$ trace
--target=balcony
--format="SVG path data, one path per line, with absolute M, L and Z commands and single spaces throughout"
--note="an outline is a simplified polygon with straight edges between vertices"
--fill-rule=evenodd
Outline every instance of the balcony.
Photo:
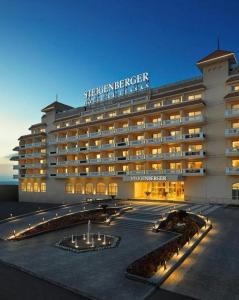
M 130 145 L 133 146 L 141 145 L 145 144 L 145 139 L 140 139 L 142 140 L 138 140 L 130 141 Z
M 102 132 L 101 131 L 97 132 L 99 131 L 91 133 L 89 135 L 90 138 L 100 137 L 102 134 Z
M 46 166 L 46 164 L 38 163 L 29 163 L 27 164 L 21 164 L 20 167 L 22 169 L 38 169 L 45 168 Z
M 46 143 L 40 142 L 34 142 L 36 143 L 25 144 L 23 148 L 22 146 L 20 147 L 24 149 L 35 148 L 39 148 L 47 146 L 46 145 Z
M 194 168 L 196 169 L 186 168 L 188 169 L 183 169 L 182 172 L 184 176 L 204 176 L 205 174 L 205 169 L 203 168 Z
M 18 170 L 19 169 L 19 165 L 13 165 L 13 170 Z
M 146 123 L 146 124 L 145 128 L 150 129 L 154 129 L 161 128 L 162 124 L 162 122 L 154 122 L 152 123 Z
M 115 144 L 114 143 L 111 143 L 107 144 L 103 144 L 101 147 L 101 149 L 111 149 L 115 147 Z
M 239 128 L 228 128 L 226 129 L 225 130 L 225 136 L 228 137 L 234 137 L 239 136 Z
M 163 154 L 162 153 L 159 153 L 155 154 L 147 154 L 146 157 L 147 160 L 161 160 L 163 158 Z
M 140 131 L 144 129 L 145 128 L 145 124 L 140 124 L 142 125 L 136 125 L 130 126 L 130 131 L 133 132 Z
M 187 151 L 183 152 L 183 156 L 186 158 L 204 158 L 205 156 L 205 151 L 201 150 L 199 151 Z
M 145 170 L 134 170 L 136 171 L 132 171 L 126 172 L 130 175 L 144 175 L 145 174 Z
M 46 156 L 46 153 L 40 152 L 33 152 L 35 153 L 31 153 L 21 154 L 18 156 L 21 158 L 40 158 Z
M 13 179 L 18 179 L 19 177 L 19 175 L 17 174 L 13 174 Z
M 200 115 L 196 116 L 192 116 L 182 117 L 181 119 L 181 123 L 184 124 L 198 123 L 205 122 L 205 117 L 203 115 Z
M 129 131 L 129 127 L 121 127 L 123 128 L 119 128 L 115 129 L 115 133 L 117 134 L 130 132 Z
M 174 119 L 164 120 L 162 121 L 162 125 L 163 127 L 174 126 L 180 125 L 181 121 L 181 120 L 179 117 L 178 119 Z
M 183 134 L 182 136 L 182 140 L 185 141 L 200 141 L 205 139 L 205 134 L 202 132 L 198 133 L 190 134 Z
M 239 156 L 239 148 L 227 148 L 225 151 L 225 155 L 230 156 Z
M 93 150 L 97 150 L 101 149 L 101 146 L 100 145 L 91 145 L 93 146 L 89 146 L 89 150 L 93 151 L 91 150 L 95 151 Z
M 225 118 L 230 118 L 239 117 L 239 109 L 229 109 L 227 110 L 226 110 L 224 114 Z
M 113 135 L 115 133 L 114 129 L 110 129 L 112 130 L 105 130 L 101 132 L 101 136 L 106 136 Z
M 47 174 L 21 174 L 20 177 L 23 178 L 43 178 L 47 177 Z
M 227 167 L 225 171 L 226 173 L 226 175 L 239 175 L 239 168 L 237 167 Z
M 143 154 L 141 155 L 131 155 L 129 159 L 131 160 L 129 161 L 138 161 L 145 160 L 145 155 Z
M 151 139 L 146 139 L 145 142 L 147 144 L 158 144 L 162 143 L 162 138 L 149 138 Z

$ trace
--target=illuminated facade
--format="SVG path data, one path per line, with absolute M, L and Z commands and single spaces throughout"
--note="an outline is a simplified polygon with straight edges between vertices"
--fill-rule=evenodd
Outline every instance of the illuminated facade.
M 115 195 L 119 198 L 178 200 L 200 202 L 239 203 L 239 68 L 236 64 L 236 58 L 233 52 L 217 50 L 197 63 L 203 76 L 157 88 L 149 88 L 138 92 L 77 108 L 73 108 L 56 101 L 42 110 L 43 114 L 41 122 L 30 127 L 31 133 L 19 138 L 18 155 L 12 158 L 20 163 L 13 168 L 18 170 L 20 200 L 46 202 L 78 201 L 87 198 L 103 198 Z

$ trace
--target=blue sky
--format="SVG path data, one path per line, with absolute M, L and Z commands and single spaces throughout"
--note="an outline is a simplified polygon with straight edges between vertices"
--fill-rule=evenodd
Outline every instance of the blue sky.
M 239 30 L 238 21 L 239 1 L 203 0 L 198 1 L 176 0 L 161 1 L 151 0 L 146 1 L 122 0 L 43 0 L 39 1 L 31 0 L 0 0 L 0 123 L 0 176 L 9 176 L 10 170 L 7 156 L 12 153 L 12 149 L 16 144 L 17 137 L 26 132 L 30 124 L 40 122 L 40 109 L 53 101 L 57 92 L 60 100 L 73 106 L 79 106 L 83 104 L 83 94 L 85 90 L 144 71 L 149 71 L 151 80 L 151 86 L 156 86 L 199 75 L 199 71 L 195 68 L 195 62 L 212 51 L 216 49 L 218 34 L 220 38 L 221 48 L 239 53 Z

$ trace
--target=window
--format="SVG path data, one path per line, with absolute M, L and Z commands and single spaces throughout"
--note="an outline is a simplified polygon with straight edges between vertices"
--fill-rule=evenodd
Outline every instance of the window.
M 182 98 L 183 97 L 178 97 L 180 98 L 175 98 L 171 100 L 172 104 L 176 104 L 181 102 Z
M 154 108 L 156 108 L 161 106 L 161 102 L 158 102 L 154 104 Z
M 115 166 L 109 166 L 108 169 L 109 172 L 114 172 L 115 170 Z
M 91 118 L 86 118 L 85 121 L 86 123 L 91 121 Z
M 161 121 L 161 117 L 156 117 L 158 118 L 155 118 L 151 121 L 154 123 L 160 123 Z
M 117 195 L 118 193 L 118 187 L 117 183 L 110 183 L 109 186 L 109 195 Z
M 237 168 L 239 168 L 239 160 L 232 160 L 232 167 Z
M 41 192 L 46 192 L 46 183 L 44 182 L 42 182 L 40 188 L 41 188 Z
M 144 170 L 144 165 L 142 164 L 136 164 L 135 167 L 136 172 L 137 171 L 141 171 Z
M 239 109 L 239 104 L 233 104 L 232 107 L 232 109 Z
M 87 183 L 85 187 L 85 193 L 88 194 L 93 194 L 93 184 L 91 183 Z
M 127 165 L 123 165 L 122 168 L 123 171 L 126 172 L 129 170 L 129 166 Z
M 202 99 L 202 94 L 197 94 L 193 95 L 189 95 L 188 98 L 189 101 L 194 100 L 198 100 Z
M 27 183 L 27 192 L 32 192 L 32 184 L 31 183 Z
M 26 186 L 24 182 L 22 182 L 20 188 L 21 186 L 21 191 L 26 191 Z
M 160 170 L 161 168 L 161 164 L 159 163 L 153 163 L 152 166 L 152 170 Z
M 181 147 L 179 146 L 172 146 L 174 147 L 169 147 L 169 152 L 172 153 L 176 153 L 181 151 Z
M 74 185 L 70 183 L 66 183 L 65 190 L 66 193 L 73 194 L 74 192 Z
M 137 156 L 142 155 L 144 155 L 144 149 L 140 149 L 135 151 L 137 152 L 135 153 Z
M 170 133 L 170 136 L 180 136 L 181 135 L 181 131 L 179 130 L 175 131 L 171 131 Z
M 194 112 L 189 112 L 188 115 L 189 117 L 193 117 L 200 116 L 202 114 L 201 111 L 192 111 Z
M 33 191 L 36 192 L 40 192 L 39 186 L 37 182 L 36 181 L 33 185 Z
M 239 183 L 234 183 L 232 186 L 232 199 L 235 200 L 239 200 Z
M 138 125 L 143 125 L 144 123 L 144 121 L 142 120 L 140 120 L 135 123 Z
M 99 115 L 95 118 L 97 118 L 97 120 L 103 119 L 103 114 L 102 114 L 100 115 Z
M 233 141 L 232 143 L 232 147 L 235 148 L 239 148 L 239 141 Z
M 195 144 L 191 145 L 188 146 L 188 151 L 193 152 L 199 151 L 202 150 L 202 145 L 200 144 L 193 145 Z
M 170 163 L 170 169 L 177 169 L 177 170 L 181 169 L 181 163 L 177 163 L 173 162 L 174 163 Z
M 157 133 L 153 133 L 153 137 L 154 139 L 161 138 L 161 133 L 159 132 Z
M 109 112 L 109 117 L 115 117 L 116 115 L 116 111 L 112 111 L 114 112 Z
M 239 85 L 235 85 L 237 86 L 233 86 L 232 89 L 234 91 L 239 91 Z
M 97 194 L 101 194 L 102 195 L 106 193 L 106 187 L 104 183 L 98 183 L 96 187 Z
M 188 164 L 188 168 L 191 169 L 198 169 L 202 168 L 202 162 L 198 161 L 200 162 L 189 162 Z
M 143 140 L 144 139 L 144 135 L 139 135 L 138 137 L 137 135 L 137 140 Z
M 83 185 L 81 183 L 77 183 L 75 187 L 75 192 L 78 194 L 83 194 Z
M 123 114 L 129 114 L 131 112 L 130 108 L 123 110 Z
M 124 128 L 128 128 L 128 123 L 125 123 L 121 126 Z
M 141 106 L 137 106 L 136 108 L 136 111 L 142 111 L 146 109 L 145 105 Z
M 176 120 L 180 119 L 180 115 L 178 114 L 176 115 L 170 115 L 169 119 L 172 120 Z
M 196 134 L 201 132 L 201 129 L 199 128 L 190 128 L 189 130 L 188 128 L 188 133 L 191 134 Z
M 152 151 L 153 156 L 154 155 L 162 153 L 161 152 L 161 148 L 153 148 Z

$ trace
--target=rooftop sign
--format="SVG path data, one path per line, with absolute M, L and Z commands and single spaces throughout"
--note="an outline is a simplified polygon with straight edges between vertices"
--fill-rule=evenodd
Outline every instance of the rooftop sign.
M 149 86 L 149 74 L 146 72 L 121 80 L 108 84 L 89 90 L 84 93 L 85 99 L 85 103 L 87 106 L 93 104 L 121 96 L 125 95 L 142 90 L 147 89 Z

